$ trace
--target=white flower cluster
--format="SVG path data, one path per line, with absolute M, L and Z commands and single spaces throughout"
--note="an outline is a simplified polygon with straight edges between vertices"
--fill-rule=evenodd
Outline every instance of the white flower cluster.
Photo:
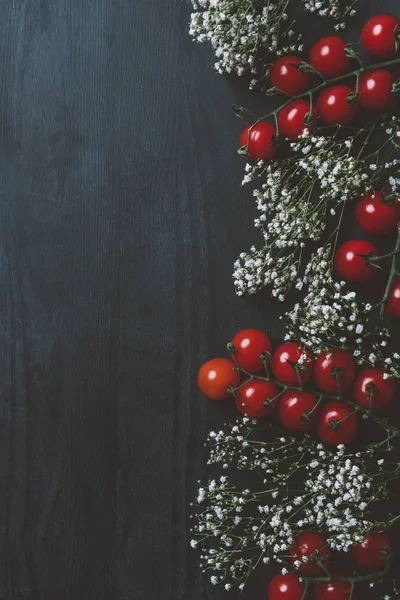
M 314 525 L 328 533 L 327 542 L 332 549 L 347 552 L 354 543 L 361 542 L 371 527 L 370 521 L 362 517 L 369 505 L 374 499 L 374 474 L 365 470 L 365 465 L 353 456 L 345 455 L 344 447 L 340 446 L 336 454 L 332 455 L 330 465 L 322 469 L 315 458 L 306 468 L 309 477 L 305 482 L 305 489 L 315 494 L 311 503 L 305 509 L 306 519 Z
M 386 498 L 387 483 L 394 474 L 382 467 L 383 460 L 376 461 L 372 451 L 354 455 L 348 454 L 343 445 L 330 451 L 307 435 L 300 441 L 288 436 L 273 440 L 255 439 L 256 423 L 245 418 L 226 431 L 211 432 L 208 439 L 210 452 L 208 464 L 221 466 L 225 470 L 232 466 L 255 475 L 246 479 L 248 485 L 253 481 L 254 489 L 245 489 L 235 486 L 227 474 L 213 479 L 199 488 L 196 499 L 192 531 L 194 536 L 190 546 L 201 549 L 201 565 L 204 572 L 210 572 L 211 583 L 224 585 L 227 590 L 237 584 L 242 590 L 249 575 L 258 565 L 271 562 L 286 563 L 291 546 L 300 532 L 315 531 L 324 534 L 331 549 L 347 551 L 352 544 L 362 541 L 379 522 L 371 520 L 370 510 L 373 502 Z M 291 491 L 298 488 L 299 478 L 303 478 L 303 492 Z
M 335 21 L 335 30 L 345 29 L 346 25 L 346 21 L 349 17 L 353 17 L 356 13 L 355 8 L 359 0 L 349 0 L 348 2 L 341 0 L 304 0 L 304 7 L 306 11 L 317 14 L 323 17 L 329 17 Z
M 296 289 L 306 286 L 307 292 L 301 304 L 297 303 L 286 315 L 287 331 L 285 339 L 299 339 L 315 354 L 332 346 L 332 340 L 352 353 L 353 357 L 359 364 L 380 366 L 384 365 L 388 375 L 396 379 L 400 379 L 400 355 L 396 352 L 388 356 L 386 350 L 390 336 L 388 330 L 377 326 L 373 321 L 371 313 L 372 305 L 368 303 L 357 302 L 355 291 L 349 291 L 344 281 L 334 281 L 332 274 L 332 247 L 328 244 L 316 251 L 312 256 L 305 270 L 305 275 L 296 282 Z
M 300 38 L 294 31 L 286 11 L 289 0 L 279 0 L 275 2 L 258 3 L 251 0 L 192 0 L 194 11 L 191 16 L 189 33 L 197 42 L 208 42 L 212 44 L 217 60 L 214 66 L 219 73 L 235 73 L 240 76 L 250 73 L 252 77 L 250 87 L 254 87 L 267 76 L 266 64 L 271 57 L 277 56 L 288 53 L 300 52 L 302 48 Z
M 272 285 L 272 295 L 282 301 L 298 275 L 304 248 L 306 242 L 318 240 L 325 228 L 328 215 L 335 216 L 337 207 L 369 190 L 374 177 L 365 163 L 351 155 L 352 139 L 336 139 L 319 135 L 314 136 L 306 132 L 301 140 L 290 145 L 295 154 L 283 161 L 276 161 L 265 164 L 261 161 L 255 166 L 246 165 L 246 174 L 242 183 L 253 181 L 257 177 L 265 178 L 265 183 L 253 192 L 260 215 L 255 221 L 255 226 L 263 232 L 264 246 L 260 249 L 252 247 L 249 253 L 242 253 L 235 263 L 233 277 L 237 295 L 254 294 L 266 285 Z

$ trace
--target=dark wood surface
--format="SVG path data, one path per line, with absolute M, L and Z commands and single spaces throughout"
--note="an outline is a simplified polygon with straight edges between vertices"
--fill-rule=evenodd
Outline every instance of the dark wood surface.
M 267 101 L 247 91 L 244 85 L 214 73 L 212 51 L 191 42 L 186 30 L 191 6 L 180 0 L 2 0 L 0 24 L 0 287 L 1 291 L 0 348 L 0 599 L 61 600 L 211 600 L 229 596 L 208 586 L 198 567 L 196 553 L 188 548 L 190 506 L 196 480 L 204 474 L 204 441 L 207 431 L 232 416 L 229 407 L 207 403 L 196 390 L 195 377 L 198 366 L 209 357 L 223 355 L 225 342 L 242 326 L 263 326 L 277 341 L 282 333 L 277 307 L 266 295 L 246 301 L 235 297 L 231 280 L 232 261 L 255 240 L 253 203 L 249 191 L 240 188 L 242 162 L 235 154 L 241 124 L 229 109 L 234 102 L 263 109 Z M 374 12 L 386 10 L 400 15 L 398 0 L 370 1 L 347 35 L 354 40 L 362 20 Z M 302 19 L 308 43 L 332 29 L 321 21 Z M 260 587 L 251 598 L 266 598 Z

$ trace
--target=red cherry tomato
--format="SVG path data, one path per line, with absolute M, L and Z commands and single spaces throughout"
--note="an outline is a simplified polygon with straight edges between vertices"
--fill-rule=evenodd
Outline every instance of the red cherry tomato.
M 374 412 L 379 412 L 383 410 L 390 404 L 394 397 L 396 392 L 396 384 L 394 380 L 389 378 L 384 379 L 384 370 L 377 368 L 364 368 L 358 374 L 354 383 L 353 390 L 353 395 L 356 403 L 365 408 L 370 409 Z
M 270 82 L 274 87 L 290 96 L 297 95 L 305 91 L 309 85 L 310 75 L 306 72 L 302 72 L 297 68 L 292 65 L 297 65 L 303 62 L 303 60 L 297 56 L 287 55 L 278 59 L 273 66 L 270 72 Z
M 347 72 L 351 63 L 350 58 L 345 55 L 345 48 L 347 44 L 340 36 L 328 36 L 320 39 L 312 48 L 310 52 L 310 64 L 326 78 L 334 78 Z
M 341 581 L 330 581 L 332 582 L 322 583 L 316 584 L 315 589 L 315 600 L 349 600 L 351 593 L 351 584 L 347 582 Z M 342 573 L 333 573 L 332 576 L 339 579 L 343 579 L 347 576 Z
M 251 418 L 259 419 L 268 416 L 274 409 L 274 405 L 264 406 L 264 401 L 273 399 L 278 395 L 279 391 L 278 387 L 270 382 L 259 380 L 248 380 L 245 384 L 236 391 L 236 405 L 239 412 L 246 415 Z
M 303 391 L 292 390 L 294 391 L 287 391 L 279 398 L 277 409 L 277 416 L 282 425 L 291 430 L 300 431 L 306 431 L 310 429 L 317 420 L 320 412 L 320 407 L 315 408 L 318 402 L 318 397 L 313 394 Z M 308 420 L 306 413 L 310 413 Z
M 250 328 L 239 331 L 234 337 L 232 341 L 236 350 L 236 358 L 239 364 L 243 369 L 252 373 L 256 373 L 263 370 L 263 364 L 259 356 L 264 352 L 272 353 L 272 346 L 270 340 L 266 334 L 257 329 Z
M 305 588 L 305 584 L 300 581 L 298 576 L 293 573 L 287 573 L 286 575 L 278 574 L 270 581 L 268 592 L 268 600 L 302 600 Z
M 341 277 L 346 281 L 361 282 L 371 279 L 378 270 L 371 265 L 366 265 L 366 260 L 362 256 L 367 256 L 371 253 L 376 256 L 376 248 L 369 242 L 365 240 L 350 240 L 342 245 L 336 252 L 335 259 L 335 267 Z
M 369 20 L 363 27 L 361 37 L 364 48 L 373 55 L 380 58 L 388 58 L 392 56 L 396 53 L 396 35 L 399 30 L 399 20 L 394 16 L 386 14 L 379 15 L 376 15 Z
M 317 533 L 307 532 L 299 535 L 296 539 L 290 550 L 290 560 L 297 569 L 298 575 L 311 576 L 318 576 L 325 572 L 322 566 L 318 562 L 326 566 L 330 564 L 332 557 L 331 551 L 324 537 Z M 295 563 L 298 561 L 303 562 L 302 557 L 307 557 L 308 561 L 303 563 L 299 568 Z
M 386 234 L 397 230 L 397 224 L 400 220 L 400 202 L 390 204 L 383 202 L 384 194 L 381 192 L 371 192 L 359 200 L 356 207 L 356 219 L 360 227 L 366 232 L 372 234 Z
M 370 569 L 379 569 L 386 565 L 385 552 L 391 552 L 391 545 L 390 540 L 386 533 L 382 532 L 383 533 L 372 533 L 361 543 L 352 547 L 351 552 L 354 560 L 361 566 Z
M 353 413 L 352 408 L 341 402 L 330 402 L 323 407 L 321 413 L 318 425 L 318 435 L 322 441 L 330 445 L 336 446 L 340 444 L 347 444 L 351 442 L 357 433 L 359 421 L 357 413 Z
M 267 160 L 274 157 L 278 148 L 277 144 L 273 144 L 276 133 L 276 127 L 269 123 L 263 121 L 255 125 L 252 125 L 245 129 L 242 134 L 240 140 L 240 146 L 247 150 L 249 155 L 252 160 L 257 161 L 262 159 Z M 249 143 L 248 147 L 248 140 L 250 137 Z
M 322 121 L 327 125 L 333 125 L 338 124 L 343 125 L 348 123 L 355 115 L 358 108 L 357 101 L 351 104 L 348 100 L 349 96 L 354 94 L 354 90 L 348 86 L 344 85 L 334 85 L 322 91 L 316 102 L 316 106 L 317 112 Z
M 391 316 L 395 318 L 400 318 L 400 277 L 394 278 L 394 280 L 391 288 L 389 294 L 386 305 L 386 312 Z
M 313 369 L 313 361 L 312 356 L 306 348 L 297 342 L 286 342 L 278 347 L 272 355 L 271 364 L 271 369 L 275 379 L 287 385 L 299 386 L 299 376 L 303 384 L 307 382 L 312 375 Z M 298 364 L 298 376 L 294 367 Z
M 210 360 L 201 366 L 198 373 L 198 385 L 202 393 L 208 398 L 212 400 L 221 400 L 229 396 L 228 387 L 237 387 L 240 382 L 240 375 L 234 368 L 234 364 L 230 361 L 224 358 L 216 358 Z
M 279 112 L 278 119 L 279 130 L 284 136 L 290 139 L 296 139 L 303 133 L 305 129 L 309 129 L 312 132 L 316 130 L 317 123 L 315 110 L 313 106 L 311 113 L 313 120 L 311 124 L 307 124 L 306 120 L 310 114 L 310 105 L 309 101 L 299 99 L 292 102 L 285 107 Z
M 314 367 L 314 379 L 317 386 L 321 391 L 331 394 L 339 394 L 339 388 L 341 392 L 348 390 L 354 381 L 355 371 L 355 363 L 351 355 L 344 351 L 336 348 L 321 352 L 316 359 Z M 339 379 L 336 378 L 335 373 Z
M 374 111 L 381 111 L 389 107 L 392 103 L 393 98 L 392 87 L 395 80 L 391 73 L 384 69 L 375 69 L 362 74 L 360 78 L 358 96 L 360 106 L 364 109 Z

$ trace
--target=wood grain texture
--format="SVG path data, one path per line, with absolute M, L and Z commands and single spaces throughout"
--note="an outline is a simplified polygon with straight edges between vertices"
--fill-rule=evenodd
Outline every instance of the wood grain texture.
M 236 299 L 230 278 L 235 255 L 254 240 L 249 191 L 239 188 L 241 161 L 234 153 L 241 125 L 229 109 L 234 102 L 260 109 L 266 101 L 247 91 L 244 85 L 214 73 L 210 49 L 191 43 L 186 31 L 191 6 L 180 0 L 57 0 L 0 0 L 0 178 L 0 548 L 0 600 L 196 600 L 225 598 L 224 592 L 209 588 L 198 567 L 196 554 L 188 549 L 190 504 L 196 481 L 204 475 L 204 441 L 207 431 L 233 416 L 229 408 L 206 403 L 195 390 L 195 370 L 207 357 L 224 354 L 224 341 L 242 326 L 266 327 L 276 340 L 282 335 L 277 306 L 265 296 L 248 300 Z M 353 38 L 360 22 L 379 8 L 400 14 L 396 0 L 364 2 L 363 18 L 351 28 Z M 322 32 L 310 24 L 309 43 Z M 265 598 L 265 591 L 259 586 L 251 598 Z

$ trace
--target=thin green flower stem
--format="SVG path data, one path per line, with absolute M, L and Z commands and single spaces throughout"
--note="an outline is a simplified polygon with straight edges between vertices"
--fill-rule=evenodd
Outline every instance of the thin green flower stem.
M 397 255 L 400 251 L 400 228 L 399 228 L 397 236 L 395 248 L 392 254 L 391 266 L 383 298 L 380 304 L 380 318 L 382 319 L 385 313 L 385 309 L 394 278 L 397 274 Z
M 372 125 L 368 132 L 368 133 L 364 141 L 362 142 L 361 147 L 357 156 L 357 160 L 360 159 L 360 158 L 368 144 L 372 134 L 376 130 L 376 126 L 380 120 L 380 117 L 376 117 L 373 121 Z
M 334 235 L 333 250 L 331 254 L 331 265 L 333 266 L 334 257 L 336 252 L 337 245 L 340 232 L 345 209 L 347 204 L 347 202 L 342 202 L 342 205 L 337 225 L 334 231 L 328 239 L 327 242 L 328 244 L 333 234 Z
M 400 515 L 398 515 L 394 517 L 387 523 L 387 528 L 391 527 L 393 524 L 400 520 Z

